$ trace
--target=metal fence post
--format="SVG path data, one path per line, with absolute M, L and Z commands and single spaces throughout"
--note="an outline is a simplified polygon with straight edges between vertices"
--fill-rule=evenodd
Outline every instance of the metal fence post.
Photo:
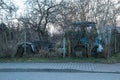
M 25 30 L 24 37 L 24 54 L 26 54 L 26 32 Z

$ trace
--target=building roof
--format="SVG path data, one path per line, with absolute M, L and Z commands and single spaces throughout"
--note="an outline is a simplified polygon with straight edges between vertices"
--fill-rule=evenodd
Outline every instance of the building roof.
M 95 27 L 96 25 L 96 23 L 94 22 L 89 22 L 85 21 L 85 22 L 76 21 L 72 23 L 72 25 L 79 26 L 89 27 L 90 26 Z
M 103 26 L 105 27 L 100 27 L 99 29 L 102 33 L 106 32 L 107 29 L 111 34 L 112 30 L 116 29 L 118 32 L 119 34 L 120 32 L 120 26 L 115 26 L 117 27 L 111 26 Z

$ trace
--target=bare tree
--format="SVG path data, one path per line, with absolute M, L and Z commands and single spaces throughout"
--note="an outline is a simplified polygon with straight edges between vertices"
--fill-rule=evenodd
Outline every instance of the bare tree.
M 13 48 L 14 46 L 10 43 L 12 42 L 11 37 L 11 33 L 10 35 L 11 30 L 7 22 L 8 21 L 8 17 L 9 19 L 13 17 L 13 16 L 17 10 L 16 6 L 12 3 L 10 5 L 5 2 L 3 1 L 5 0 L 0 0 L 0 20 L 1 18 L 0 25 L 0 34 L 1 32 L 0 37 L 0 42 L 1 40 L 0 45 L 0 58 L 2 56 L 6 57 L 4 56 L 9 56 L 10 57 L 12 53 Z
M 53 20 L 55 18 L 54 14 L 55 16 L 55 12 L 57 12 L 57 6 L 58 6 L 60 5 L 56 3 L 52 0 L 42 0 L 44 1 L 38 0 L 33 0 L 35 1 L 32 0 L 32 1 L 29 0 L 29 1 L 26 3 L 30 3 L 28 2 L 30 1 L 30 2 L 31 3 L 27 6 L 29 10 L 28 12 L 30 13 L 27 13 L 27 19 L 26 17 L 18 19 L 21 21 L 26 24 L 27 24 L 34 30 L 38 33 L 39 39 L 43 39 L 46 34 L 47 30 L 47 25 L 48 23 L 52 23 L 53 22 L 52 18 Z

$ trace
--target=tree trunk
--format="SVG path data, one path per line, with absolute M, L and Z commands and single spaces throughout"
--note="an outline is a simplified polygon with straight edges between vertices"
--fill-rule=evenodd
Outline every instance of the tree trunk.
M 44 38 L 44 31 L 43 31 L 38 28 L 37 32 L 38 34 L 39 40 L 43 40 Z
M 68 55 L 70 59 L 71 54 L 70 56 L 71 52 L 71 45 L 69 37 L 67 41 L 68 41 Z

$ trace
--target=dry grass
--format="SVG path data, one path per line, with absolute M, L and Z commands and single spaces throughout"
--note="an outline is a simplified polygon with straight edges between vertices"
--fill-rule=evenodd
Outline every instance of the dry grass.
M 37 57 L 31 57 L 27 58 L 29 57 L 19 58 L 2 58 L 1 57 L 0 62 L 85 62 L 100 63 L 120 63 L 120 53 L 116 53 L 118 54 L 115 54 L 111 57 L 107 59 L 105 58 L 96 58 L 92 57 L 88 58 L 84 57 L 78 58 L 79 57 L 75 58 L 77 57 L 71 58 L 63 58 L 61 57 L 62 58 L 56 57 L 47 58 L 39 57 L 35 58 Z

